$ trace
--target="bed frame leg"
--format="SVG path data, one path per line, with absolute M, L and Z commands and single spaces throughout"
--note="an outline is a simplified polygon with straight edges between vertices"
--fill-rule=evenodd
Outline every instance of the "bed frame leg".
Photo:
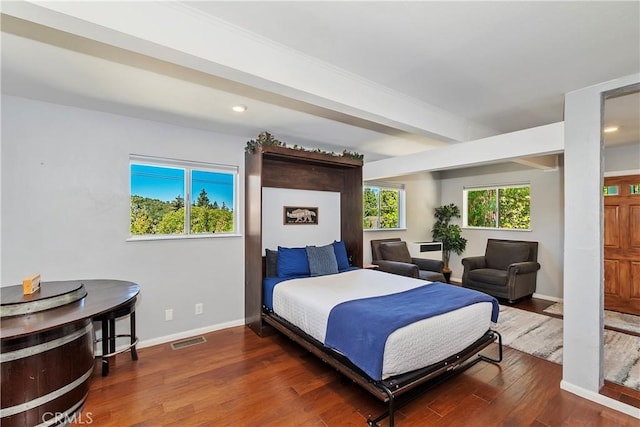
M 485 361 L 493 363 L 500 363 L 503 359 L 503 351 L 502 336 L 496 331 L 491 331 L 498 339 L 498 353 L 499 351 L 498 359 L 494 359 L 483 355 L 481 354 L 478 355 L 479 358 Z
M 390 389 L 383 384 L 379 384 L 388 397 L 388 410 L 373 419 L 369 418 L 367 420 L 368 425 L 378 427 L 378 423 L 389 416 L 389 427 L 394 427 L 394 411 L 406 405 L 422 395 L 422 393 L 418 393 L 403 400 L 398 408 L 394 399 L 394 396 Z M 502 337 L 497 331 L 491 331 L 498 341 L 498 358 L 496 359 L 480 354 L 478 354 L 476 359 L 466 366 L 463 370 L 473 365 L 481 360 L 491 363 L 500 363 L 503 359 L 503 350 Z M 457 373 L 456 371 L 452 371 L 447 374 L 443 374 L 441 377 L 437 378 L 431 388 L 444 382 L 449 378 Z
M 380 386 L 385 392 L 389 398 L 388 403 L 388 410 L 380 415 L 374 419 L 367 418 L 367 422 L 369 426 L 378 426 L 378 422 L 379 422 L 387 417 L 389 418 L 389 427 L 394 427 L 394 411 L 395 407 L 394 400 L 394 395 L 384 384 L 380 384 Z

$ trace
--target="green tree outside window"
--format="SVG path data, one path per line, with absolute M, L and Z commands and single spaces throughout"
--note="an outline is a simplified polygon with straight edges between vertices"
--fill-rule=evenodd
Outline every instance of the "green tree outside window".
M 202 164 L 198 163 L 197 168 L 193 168 L 188 162 L 182 167 L 175 161 L 168 160 L 167 165 L 131 162 L 130 225 L 131 236 L 154 235 L 176 235 L 210 233 L 226 233 L 235 231 L 235 212 L 226 204 L 235 200 L 235 183 L 237 172 L 201 169 Z M 187 189 L 190 185 L 198 196 L 195 201 L 188 196 Z
M 510 229 L 530 229 L 531 224 L 530 209 L 530 186 L 526 185 L 465 190 L 466 196 L 466 226 L 471 227 Z
M 402 227 L 401 209 L 404 190 L 396 188 L 388 188 L 372 186 L 365 186 L 363 194 L 363 229 L 389 229 Z

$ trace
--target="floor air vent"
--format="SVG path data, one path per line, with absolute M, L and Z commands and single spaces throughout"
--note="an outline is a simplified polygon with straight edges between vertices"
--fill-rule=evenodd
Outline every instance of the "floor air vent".
M 195 345 L 205 343 L 206 339 L 202 336 L 198 336 L 200 337 L 195 337 L 182 340 L 171 343 L 172 350 L 176 350 Z

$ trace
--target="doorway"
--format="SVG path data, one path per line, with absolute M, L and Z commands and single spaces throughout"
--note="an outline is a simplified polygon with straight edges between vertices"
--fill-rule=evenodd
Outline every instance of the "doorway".
M 602 104 L 602 122 L 601 126 L 604 149 L 605 178 L 603 191 L 604 253 L 604 309 L 609 310 L 640 315 L 640 85 L 634 84 L 604 94 Z
M 604 309 L 640 315 L 640 175 L 634 175 L 604 178 Z
M 603 270 L 604 317 L 605 329 L 611 329 L 607 323 L 607 318 L 612 315 L 633 318 L 627 314 L 640 315 L 640 85 L 635 84 L 605 94 L 602 105 L 602 133 L 605 173 L 602 192 L 603 224 L 604 228 L 603 245 Z M 634 356 L 611 348 L 615 332 L 605 330 L 603 338 L 605 342 L 603 352 L 605 373 L 608 366 L 622 363 L 634 369 Z M 600 393 L 623 402 L 637 402 L 640 397 L 640 390 L 605 381 Z M 637 337 L 636 333 L 623 328 L 619 332 Z

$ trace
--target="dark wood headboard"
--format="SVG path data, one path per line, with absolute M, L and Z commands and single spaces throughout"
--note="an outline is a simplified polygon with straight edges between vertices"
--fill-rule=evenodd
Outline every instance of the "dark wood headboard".
M 262 309 L 262 279 L 264 275 L 264 263 L 262 251 L 262 187 L 307 190 L 340 192 L 341 239 L 345 242 L 346 249 L 355 266 L 362 267 L 363 261 L 363 249 L 362 160 L 327 154 L 273 146 L 260 146 L 256 153 L 245 153 L 245 324 L 262 337 L 264 324 L 261 317 Z

